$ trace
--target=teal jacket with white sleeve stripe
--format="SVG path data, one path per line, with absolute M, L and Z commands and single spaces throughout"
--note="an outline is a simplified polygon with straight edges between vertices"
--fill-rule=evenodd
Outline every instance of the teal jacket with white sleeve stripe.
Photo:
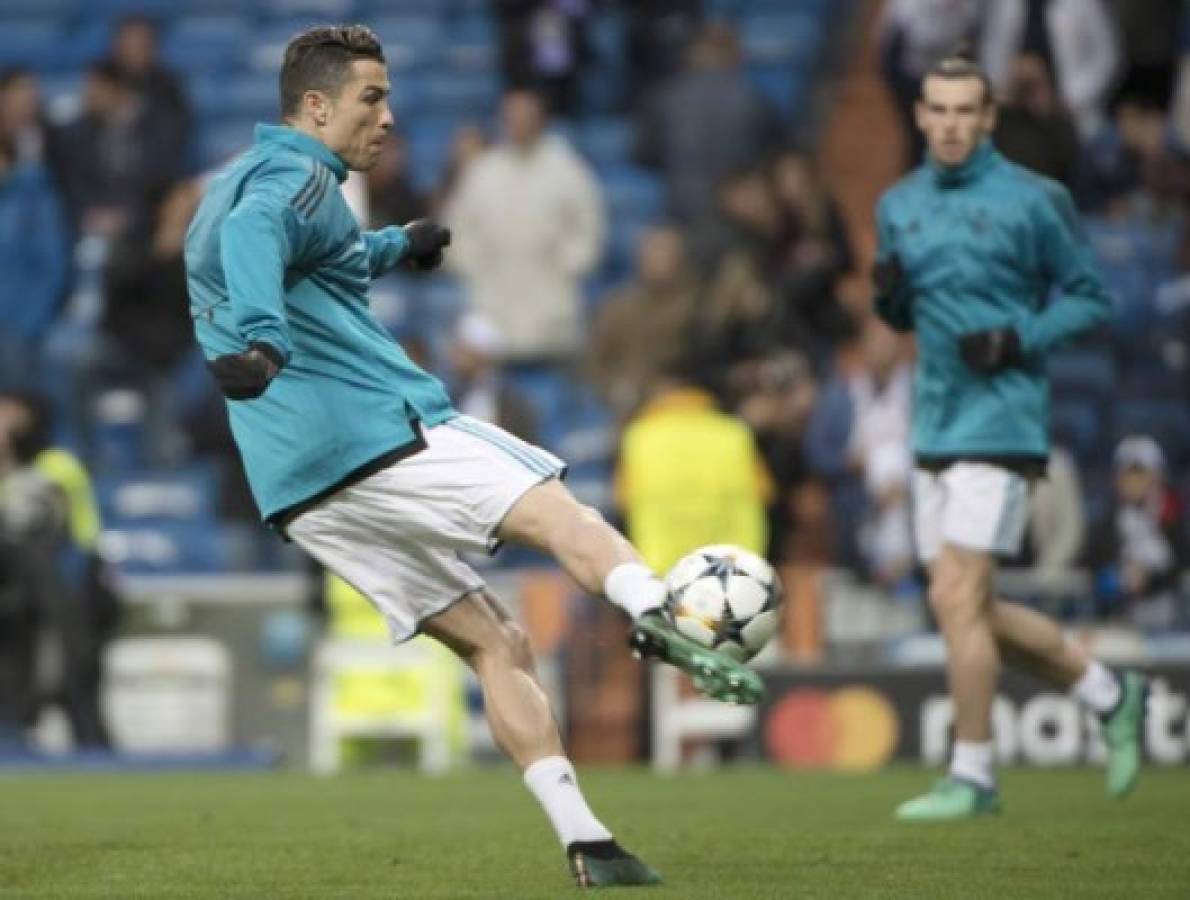
M 885 192 L 877 207 L 878 261 L 898 257 L 905 275 L 896 289 L 875 298 L 878 315 L 896 330 L 917 332 L 918 350 L 914 395 L 913 444 L 919 461 L 1044 459 L 1049 453 L 1049 388 L 1044 366 L 1047 352 L 1110 317 L 1111 305 L 1065 187 L 1005 160 L 986 139 L 960 167 L 944 167 L 929 160 Z M 1023 356 L 1023 364 L 989 375 L 971 371 L 958 353 L 960 336 L 1002 326 L 1016 329 Z
M 262 396 L 255 399 L 227 401 L 231 425 L 256 502 L 266 520 L 324 493 L 370 463 L 420 442 L 416 424 L 433 425 L 457 415 L 441 383 L 414 364 L 369 310 L 368 291 L 371 279 L 396 266 L 408 251 L 408 238 L 399 226 L 361 232 L 338 187 L 348 174 L 346 164 L 319 140 L 286 126 L 258 125 L 253 146 L 211 180 L 187 234 L 185 256 L 190 303 L 196 337 L 207 359 L 243 351 L 253 342 L 264 342 L 278 350 L 287 362 Z

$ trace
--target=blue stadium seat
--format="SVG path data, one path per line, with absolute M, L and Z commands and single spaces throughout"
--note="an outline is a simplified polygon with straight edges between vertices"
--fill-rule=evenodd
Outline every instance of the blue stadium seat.
M 209 463 L 192 466 L 182 470 L 157 474 L 108 475 L 97 478 L 97 493 L 104 520 L 109 526 L 118 528 L 141 527 L 171 522 L 190 522 L 213 521 L 215 517 L 215 506 L 219 491 L 219 478 L 215 465 Z
M 800 71 L 784 64 L 749 64 L 746 69 L 748 80 L 782 115 L 792 117 L 800 113 L 799 106 L 802 102 L 806 86 L 806 78 Z
M 631 123 L 620 117 L 602 117 L 589 120 L 578 128 L 574 138 L 579 150 L 599 169 L 606 169 L 618 166 L 625 166 L 631 163 L 633 140 L 633 131 Z
M 37 0 L 36 4 L 28 0 L 0 0 L 0 17 L 6 24 L 14 20 L 30 17 L 31 12 L 35 9 L 36 17 L 63 21 L 77 14 L 82 7 L 82 0 Z
M 435 17 L 424 15 L 413 15 L 397 16 L 390 15 L 376 18 L 367 22 L 383 43 L 386 59 L 391 68 L 401 71 L 423 64 L 439 56 L 444 39 L 442 23 Z
M 250 147 L 253 140 L 253 132 L 256 122 L 254 118 L 245 117 L 233 119 L 229 118 L 206 123 L 199 133 L 199 162 L 204 168 L 219 166 Z
M 214 523 L 162 523 L 152 527 L 106 529 L 101 540 L 104 553 L 123 574 L 212 574 L 235 569 L 236 549 L 230 536 Z
M 750 15 L 740 22 L 740 34 L 745 60 L 750 63 L 766 64 L 779 63 L 791 66 L 803 66 L 816 59 L 821 43 L 821 23 L 816 15 L 797 12 Z
M 0 66 L 17 65 L 39 67 L 57 58 L 59 49 L 66 43 L 67 35 L 62 21 L 56 18 L 24 18 L 4 21 L 0 27 Z
M 1056 401 L 1053 405 L 1051 415 L 1051 428 L 1055 442 L 1069 449 L 1077 458 L 1081 464 L 1093 464 L 1106 458 L 1109 449 L 1105 444 L 1106 427 L 1105 414 L 1101 402 L 1088 396 L 1076 399 L 1068 398 Z
M 189 79 L 188 88 L 192 103 L 197 114 L 201 117 L 210 116 L 214 123 L 229 116 L 267 121 L 277 121 L 279 113 L 279 91 L 278 78 L 275 73 L 250 71 L 231 73 L 221 72 L 197 73 Z
M 1102 397 L 1112 393 L 1116 378 L 1115 360 L 1109 348 L 1078 347 L 1063 350 L 1051 356 L 1048 361 L 1048 372 L 1051 384 L 1056 394 L 1078 394 Z
M 180 17 L 168 29 L 163 41 L 162 54 L 167 63 L 185 72 L 218 71 L 226 72 L 239 66 L 248 46 L 253 23 L 243 17 L 230 14 L 216 14 Z
M 302 15 L 317 17 L 325 22 L 341 22 L 354 21 L 359 14 L 359 6 L 356 0 L 258 0 L 258 5 L 264 14 L 272 18 L 291 18 Z
M 419 97 L 425 112 L 440 114 L 459 114 L 477 117 L 485 117 L 491 113 L 498 101 L 499 86 L 496 78 L 484 73 L 431 72 L 419 79 L 420 92 Z
M 618 221 L 621 217 L 644 220 L 657 218 L 661 215 L 664 205 L 664 191 L 658 179 L 642 169 L 632 166 L 619 166 L 601 172 L 602 184 L 611 214 Z

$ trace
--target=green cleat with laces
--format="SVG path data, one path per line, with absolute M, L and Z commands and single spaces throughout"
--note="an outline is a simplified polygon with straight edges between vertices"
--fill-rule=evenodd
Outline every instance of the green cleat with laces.
M 1102 717 L 1102 734 L 1107 750 L 1106 784 L 1108 793 L 1111 797 L 1122 798 L 1128 795 L 1135 786 L 1139 774 L 1144 734 L 1144 726 L 1149 686 L 1147 678 L 1136 672 L 1128 671 L 1120 676 L 1121 697 L 1115 709 Z
M 713 699 L 740 704 L 751 705 L 759 703 L 764 695 L 763 681 L 758 674 L 726 655 L 707 648 L 683 636 L 666 619 L 662 612 L 654 610 L 643 614 L 633 623 L 628 644 L 638 656 L 645 659 L 658 659 L 682 670 L 691 677 L 697 690 Z
M 986 788 L 969 781 L 949 776 L 937 782 L 929 792 L 905 802 L 896 809 L 894 816 L 897 820 L 918 822 L 939 821 L 952 821 L 999 813 L 1001 809 L 998 790 Z

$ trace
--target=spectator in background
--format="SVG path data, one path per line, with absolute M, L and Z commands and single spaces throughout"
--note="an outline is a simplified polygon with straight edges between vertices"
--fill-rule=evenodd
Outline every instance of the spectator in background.
M 979 20 L 979 3 L 975 0 L 890 0 L 883 7 L 878 27 L 878 38 L 882 72 L 897 109 L 906 146 L 905 169 L 919 165 L 925 153 L 925 144 L 916 125 L 914 106 L 918 98 L 921 80 L 932 64 L 975 35 Z
M 1101 123 L 1120 64 L 1120 47 L 1115 25 L 1104 0 L 985 0 L 981 31 L 980 60 L 998 93 L 1004 93 L 1012 79 L 1014 60 L 1025 53 L 1042 59 L 1056 86 L 1063 106 L 1071 112 L 1082 136 L 1090 136 Z
M 1108 614 L 1122 617 L 1144 630 L 1165 631 L 1178 624 L 1179 576 L 1190 561 L 1186 546 L 1185 511 L 1180 499 L 1166 481 L 1166 462 L 1161 448 L 1150 436 L 1136 435 L 1123 439 L 1115 450 L 1115 504 L 1109 515 L 1094 529 L 1086 562 L 1094 570 L 1097 597 Z
M 446 165 L 438 182 L 433 191 L 432 207 L 436 213 L 444 208 L 445 204 L 453 194 L 464 172 L 488 149 L 490 142 L 487 133 L 480 125 L 473 123 L 464 123 L 456 128 L 452 135 Z
M 591 379 L 619 422 L 624 422 L 639 409 L 645 399 L 655 394 L 658 380 L 679 366 L 688 353 L 699 302 L 700 286 L 690 264 L 681 234 L 674 228 L 661 226 L 646 232 L 638 246 L 636 271 L 630 281 L 615 291 L 599 305 L 595 318 L 588 360 Z
M 201 194 L 198 183 L 190 181 L 176 184 L 157 207 L 153 221 L 136 224 L 113 240 L 104 274 L 104 292 L 99 334 L 83 355 L 71 362 L 74 368 L 76 407 L 85 447 L 93 451 L 95 406 L 100 393 L 117 385 L 134 389 L 144 398 L 146 433 L 151 460 L 160 465 L 176 463 L 183 452 L 173 410 L 172 381 L 178 363 L 193 351 L 192 330 L 183 253 L 185 234 Z
M 1061 447 L 1052 446 L 1045 477 L 1038 480 L 1030 499 L 1030 513 L 1024 554 L 1018 562 L 1032 567 L 1034 576 L 1043 584 L 1061 584 L 1077 565 L 1084 548 L 1087 526 L 1080 479 L 1076 461 L 1070 453 Z
M 60 136 L 58 130 L 51 126 L 46 117 L 38 77 L 33 71 L 17 67 L 6 70 L 0 77 L 0 139 L 9 141 L 14 148 L 17 162 L 44 165 L 60 185 L 63 180 Z
M 869 320 L 862 334 L 860 361 L 854 368 L 839 367 L 819 394 L 807 431 L 805 445 L 808 463 L 815 474 L 823 478 L 831 489 L 840 513 L 836 542 L 845 564 L 852 564 L 881 585 L 893 589 L 914 571 L 914 561 L 908 495 L 912 465 L 909 453 L 912 406 L 912 366 L 902 340 L 878 321 Z
M 1145 97 L 1152 105 L 1166 111 L 1170 109 L 1182 48 L 1184 29 L 1185 4 L 1178 0 L 1108 0 L 1119 31 L 1123 63 L 1119 90 Z
M 427 215 L 429 202 L 413 183 L 409 168 L 408 144 L 404 135 L 393 131 L 385 142 L 380 156 L 375 166 L 364 175 L 368 200 L 367 205 L 371 229 L 379 228 L 394 224 L 402 225 Z
M 1056 180 L 1072 189 L 1079 155 L 1079 136 L 1073 120 L 1058 100 L 1048 68 L 1038 55 L 1024 54 L 1015 59 L 1003 99 L 998 108 L 994 140 L 1001 153 L 1009 159 L 1038 173 Z
M 590 12 L 589 0 L 495 0 L 494 5 L 499 20 L 501 59 L 506 89 L 529 89 L 540 93 L 551 113 L 568 116 L 576 113 L 580 71 L 586 55 L 585 28 Z
M 641 98 L 659 83 L 676 73 L 681 63 L 682 54 L 693 38 L 701 21 L 703 3 L 699 0 L 633 0 L 624 3 L 628 17 L 628 43 L 629 83 L 631 87 L 630 107 L 636 108 Z
M 50 445 L 52 422 L 48 403 L 36 394 L 8 392 L 0 395 L 0 527 L 21 558 L 10 563 L 26 591 L 29 634 L 44 657 L 36 668 L 47 675 L 48 684 L 39 685 L 29 721 L 35 720 L 37 708 L 45 701 L 62 707 L 70 723 L 77 748 L 108 748 L 110 741 L 99 703 L 104 648 L 111 638 L 120 613 L 111 577 L 97 551 L 101 525 L 88 472 L 70 452 Z
M 746 423 L 718 409 L 713 395 L 698 385 L 697 376 L 682 366 L 666 371 L 654 382 L 648 401 L 624 430 L 616 475 L 616 502 L 624 513 L 629 539 L 638 547 L 646 563 L 657 571 L 667 571 L 680 557 L 702 545 L 730 542 L 762 555 L 767 551 L 766 507 L 772 499 L 774 485 Z
M 784 330 L 791 341 L 801 339 L 816 357 L 825 356 L 854 332 L 854 323 L 837 299 L 837 281 L 854 267 L 854 259 L 850 238 L 837 201 L 821 180 L 811 159 L 806 154 L 786 149 L 776 156 L 771 165 L 772 186 L 780 220 L 781 233 L 774 275 L 777 292 L 784 297 L 783 306 L 788 323 Z
M 67 281 L 69 264 L 69 235 L 56 191 L 46 170 L 37 163 L 17 163 L 15 147 L 7 139 L 0 139 L 0 272 L 4 273 L 0 281 L 0 386 L 25 385 L 34 371 L 40 345 L 58 313 Z
M 170 124 L 151 117 L 143 100 L 114 62 L 95 62 L 87 72 L 80 116 L 63 128 L 63 164 L 66 197 L 77 232 L 110 239 L 145 224 L 166 189 L 185 170 L 185 158 Z
M 546 113 L 541 99 L 530 91 L 514 90 L 505 95 L 500 107 L 503 141 L 487 150 L 467 169 L 445 211 L 454 235 L 448 262 L 464 277 L 473 306 L 493 320 L 506 339 L 505 360 L 521 363 L 555 363 L 571 358 L 579 346 L 583 313 L 581 283 L 599 261 L 604 241 L 604 212 L 598 185 L 590 168 L 561 136 L 546 134 Z
M 775 501 L 770 510 L 770 558 L 776 562 L 794 558 L 822 560 L 828 540 L 823 540 L 829 526 L 829 510 L 815 500 L 814 486 L 808 483 L 802 447 L 806 428 L 815 400 L 817 385 L 810 367 L 802 355 L 787 348 L 774 347 L 762 354 L 742 361 L 732 367 L 725 393 L 725 407 L 743 419 L 754 432 L 761 455 L 775 481 Z
M 719 208 L 717 190 L 724 177 L 754 165 L 781 139 L 781 127 L 773 110 L 747 80 L 741 68 L 741 55 L 736 33 L 725 23 L 710 23 L 701 30 L 687 52 L 685 70 L 665 82 L 645 104 L 638 121 L 635 154 L 640 163 L 660 171 L 667 185 L 669 211 L 678 223 L 691 234 L 694 256 L 700 259 L 717 240 Z
M 146 15 L 134 14 L 123 18 L 117 27 L 110 50 L 110 57 L 115 69 L 142 101 L 147 128 L 169 142 L 162 147 L 173 154 L 176 162 L 188 163 L 193 133 L 192 117 L 186 93 L 178 76 L 160 61 L 158 53 L 158 31 L 155 22 Z
M 499 362 L 503 354 L 504 340 L 496 325 L 484 314 L 472 311 L 462 315 L 456 323 L 447 348 L 447 358 L 452 400 L 458 412 L 496 425 L 526 442 L 535 443 L 538 437 L 535 413 L 528 401 L 502 379 Z

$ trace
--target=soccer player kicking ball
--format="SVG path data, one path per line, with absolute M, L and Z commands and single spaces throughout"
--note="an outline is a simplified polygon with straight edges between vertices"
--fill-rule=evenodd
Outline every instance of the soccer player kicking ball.
M 1072 201 L 1064 187 L 1004 160 L 989 141 L 996 113 L 987 76 L 969 60 L 954 56 L 941 61 L 925 76 L 915 115 L 927 142 L 928 160 L 883 195 L 877 210 L 878 252 L 874 272 L 877 312 L 892 328 L 918 333 L 913 440 L 917 462 L 913 485 L 915 535 L 920 556 L 930 571 L 929 599 L 947 647 L 949 689 L 954 702 L 956 739 L 949 774 L 933 790 L 901 805 L 895 813 L 900 820 L 954 820 L 999 810 L 999 796 L 992 766 L 991 709 L 1001 662 L 1020 667 L 1068 690 L 1100 716 L 1107 749 L 1107 789 L 1116 798 L 1128 794 L 1137 779 L 1147 684 L 1136 672 L 1116 675 L 1065 638 L 1057 624 L 1026 607 L 999 599 L 995 592 L 996 557 L 1018 551 L 1027 519 L 1027 499 L 1032 481 L 1043 474 L 1048 451 L 1048 393 L 1043 357 L 1051 348 L 1108 318 L 1111 306 L 1079 229 Z
M 458 554 L 493 549 L 506 539 L 551 553 L 586 591 L 604 594 L 633 618 L 633 646 L 691 673 L 700 690 L 718 699 L 755 704 L 763 691 L 758 676 L 728 658 L 683 640 L 659 613 L 665 587 L 625 539 L 562 487 L 564 464 L 550 454 L 453 410 L 440 382 L 414 365 L 368 311 L 369 280 L 403 262 L 428 270 L 440 265 L 450 232 L 428 220 L 361 233 L 338 188 L 349 171 L 372 168 L 393 124 L 383 49 L 370 29 L 352 26 L 314 28 L 294 38 L 286 48 L 280 85 L 283 126 L 258 125 L 254 146 L 213 179 L 186 236 L 186 268 L 195 333 L 228 404 L 230 422 L 256 500 L 266 520 L 371 599 L 385 617 L 396 642 L 423 631 L 455 650 L 478 673 L 494 738 L 520 768 L 565 846 L 574 878 L 581 887 L 659 883 L 659 874 L 620 847 L 587 805 L 565 753 L 524 635 Z

